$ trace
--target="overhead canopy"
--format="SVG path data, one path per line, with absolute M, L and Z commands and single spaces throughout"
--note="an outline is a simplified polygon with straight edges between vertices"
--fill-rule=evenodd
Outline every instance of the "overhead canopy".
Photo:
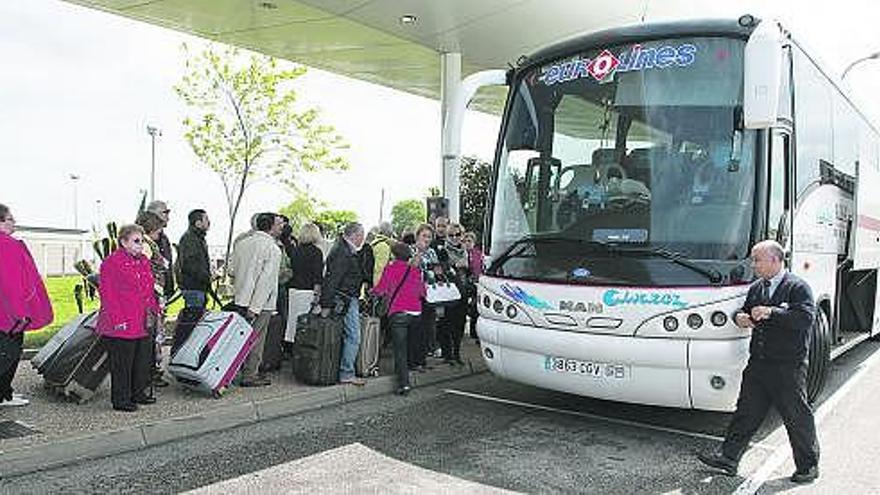
M 694 13 L 694 3 L 686 0 L 622 0 L 615 2 L 580 0 L 151 0 L 67 0 L 73 3 L 248 49 L 433 99 L 440 97 L 440 53 L 462 53 L 462 76 L 481 70 L 504 68 L 521 56 L 561 39 L 607 27 L 656 20 L 718 14 L 717 7 Z M 498 111 L 503 92 L 482 91 L 473 105 L 483 110 Z M 415 22 L 407 24 L 401 18 L 415 15 Z

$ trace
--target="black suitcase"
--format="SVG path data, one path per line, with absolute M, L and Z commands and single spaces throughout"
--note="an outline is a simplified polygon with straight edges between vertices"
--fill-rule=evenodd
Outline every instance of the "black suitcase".
M 271 317 L 267 328 L 260 371 L 265 372 L 269 372 L 277 370 L 281 368 L 282 356 L 282 342 L 284 335 L 286 323 L 282 315 L 276 314 Z
M 297 331 L 293 348 L 293 366 L 294 376 L 300 381 L 309 385 L 331 385 L 337 383 L 338 379 L 340 362 L 343 330 L 342 318 L 330 317 L 325 318 L 311 313 L 307 313 L 300 316 L 297 321 Z
M 109 373 L 109 356 L 104 340 L 94 332 L 97 321 L 97 312 L 92 314 L 78 317 L 62 330 L 32 359 L 32 363 L 44 379 L 46 388 L 82 403 L 90 399 Z

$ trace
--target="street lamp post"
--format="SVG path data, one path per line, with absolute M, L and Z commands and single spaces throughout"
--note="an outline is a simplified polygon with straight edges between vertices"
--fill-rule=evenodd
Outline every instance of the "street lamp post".
M 73 206 L 74 222 L 74 228 L 78 230 L 78 181 L 80 180 L 81 176 L 77 174 L 71 173 L 69 177 L 73 183 L 73 196 L 74 202 Z
M 848 65 L 842 73 L 841 76 L 841 82 L 845 78 L 849 71 L 855 66 L 865 61 L 870 60 L 876 59 L 880 58 L 880 51 L 873 53 L 864 57 L 857 59 Z
M 147 131 L 151 138 L 151 163 L 150 186 L 150 198 L 151 202 L 155 200 L 155 169 L 156 147 L 156 137 L 163 135 L 160 129 L 154 126 L 148 125 L 147 127 Z

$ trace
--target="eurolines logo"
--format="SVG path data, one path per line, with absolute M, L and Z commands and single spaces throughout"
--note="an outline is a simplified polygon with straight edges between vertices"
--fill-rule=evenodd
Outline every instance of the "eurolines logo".
M 605 80 L 614 73 L 659 69 L 688 67 L 694 63 L 696 57 L 697 47 L 692 44 L 685 43 L 678 46 L 667 45 L 656 47 L 644 47 L 638 43 L 616 56 L 607 49 L 603 50 L 593 59 L 577 57 L 543 68 L 539 80 L 548 86 L 591 76 L 597 81 Z
M 537 309 L 547 310 L 553 308 L 549 303 L 539 298 L 528 293 L 520 287 L 514 286 L 507 284 L 503 284 L 499 287 L 507 296 L 516 301 Z

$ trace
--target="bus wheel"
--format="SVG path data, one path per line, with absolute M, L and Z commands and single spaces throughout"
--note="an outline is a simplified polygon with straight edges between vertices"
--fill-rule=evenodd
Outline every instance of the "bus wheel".
M 830 327 L 827 316 L 823 310 L 817 309 L 815 320 L 811 328 L 811 340 L 808 352 L 807 396 L 810 403 L 814 403 L 822 390 L 830 367 L 830 358 L 831 342 Z

